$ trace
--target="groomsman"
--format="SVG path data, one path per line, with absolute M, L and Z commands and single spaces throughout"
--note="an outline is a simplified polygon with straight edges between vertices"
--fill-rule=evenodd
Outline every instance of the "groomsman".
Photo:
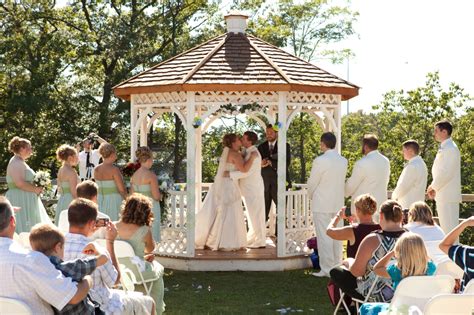
M 390 163 L 388 159 L 378 151 L 379 140 L 374 134 L 369 134 L 364 136 L 362 143 L 362 154 L 365 156 L 358 160 L 354 165 L 351 177 L 347 181 L 345 187 L 345 196 L 347 197 L 352 196 L 351 212 L 355 213 L 354 199 L 358 196 L 364 194 L 371 194 L 376 199 L 378 208 L 387 198 L 387 187 L 390 175 Z M 379 223 L 379 214 L 378 211 L 374 215 L 374 220 Z
M 258 150 L 262 158 L 261 173 L 264 183 L 265 207 L 266 220 L 268 220 L 272 201 L 277 205 L 277 177 L 278 155 L 277 138 L 278 134 L 273 125 L 269 124 L 266 128 L 266 138 L 267 140 L 258 146 Z M 287 183 L 290 183 L 289 165 L 291 160 L 290 146 L 287 142 L 286 147 L 286 179 Z
M 436 122 L 434 130 L 434 137 L 437 142 L 440 142 L 440 146 L 432 167 L 432 174 L 433 180 L 427 191 L 429 198 L 436 200 L 436 208 L 438 215 L 441 228 L 447 233 L 453 229 L 458 225 L 459 217 L 459 204 L 461 201 L 461 161 L 459 149 L 453 141 L 451 137 L 453 126 L 448 120 Z
M 307 183 L 308 189 L 308 195 L 311 199 L 311 206 L 318 244 L 318 249 L 321 271 L 312 275 L 319 277 L 328 277 L 331 269 L 336 265 L 342 263 L 342 242 L 334 240 L 326 235 L 326 230 L 332 218 L 334 217 L 344 204 L 344 185 L 347 168 L 347 160 L 343 157 L 335 150 L 336 142 L 336 138 L 334 134 L 330 132 L 326 132 L 321 135 L 320 142 L 320 148 L 323 154 L 316 158 L 313 162 L 310 176 Z
M 419 144 L 414 140 L 408 140 L 403 143 L 402 147 L 403 157 L 407 162 L 398 180 L 397 185 L 392 195 L 392 199 L 396 200 L 404 208 L 409 208 L 412 203 L 425 200 L 425 193 L 427 182 L 427 168 L 425 163 L 419 155 Z

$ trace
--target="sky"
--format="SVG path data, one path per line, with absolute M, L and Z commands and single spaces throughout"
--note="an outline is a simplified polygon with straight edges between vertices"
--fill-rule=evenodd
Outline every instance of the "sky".
M 472 16 L 474 9 L 474 0 L 455 0 L 449 1 L 429 0 L 353 0 L 350 7 L 360 13 L 355 29 L 359 37 L 342 41 L 341 46 L 352 49 L 356 56 L 341 65 L 331 65 L 328 60 L 314 60 L 314 64 L 346 80 L 349 71 L 349 81 L 361 87 L 358 96 L 350 100 L 349 107 L 351 112 L 359 110 L 370 111 L 372 106 L 380 102 L 384 93 L 394 89 L 410 90 L 425 84 L 427 72 L 439 71 L 442 85 L 446 88 L 451 81 L 458 84 L 474 97 L 474 45 L 473 41 L 474 23 Z M 346 104 L 343 104 L 343 113 L 346 113 Z

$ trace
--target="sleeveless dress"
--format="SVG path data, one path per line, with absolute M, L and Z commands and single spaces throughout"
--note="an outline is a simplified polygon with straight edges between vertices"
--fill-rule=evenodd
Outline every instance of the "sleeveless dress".
M 7 176 L 6 179 L 7 180 L 8 190 L 5 195 L 12 205 L 17 207 L 21 207 L 20 211 L 16 212 L 16 233 L 29 232 L 34 225 L 38 223 L 51 223 L 51 219 L 49 217 L 39 196 L 33 192 L 29 192 L 19 189 L 15 184 L 11 176 Z M 30 183 L 33 183 L 35 172 L 26 164 L 25 176 L 24 180 Z
M 202 207 L 196 215 L 196 237 L 195 242 L 198 249 L 206 246 L 214 250 L 222 250 L 227 251 L 238 250 L 247 246 L 247 234 L 240 190 L 236 182 L 229 178 L 223 177 L 220 189 L 222 196 L 214 196 L 216 189 L 213 184 L 203 203 Z M 225 170 L 230 172 L 236 170 L 235 165 L 230 163 L 226 163 Z
M 98 187 L 98 201 L 99 211 L 108 215 L 112 221 L 118 221 L 121 207 L 123 201 L 122 197 L 118 191 L 117 187 L 114 180 L 96 180 Z
M 61 191 L 60 189 L 61 194 L 56 206 L 55 224 L 58 226 L 60 213 L 64 210 L 68 209 L 70 203 L 72 202 L 73 198 L 70 187 L 69 182 L 60 182 L 59 187 L 60 185 Z M 78 176 L 78 183 L 80 183 L 80 180 Z
M 152 232 L 153 238 L 155 242 L 160 242 L 161 240 L 160 230 L 161 222 L 161 218 L 160 203 L 152 198 L 151 190 L 151 186 L 149 184 L 141 185 L 135 185 L 134 183 L 133 188 L 134 192 L 136 192 L 144 195 L 150 198 L 153 204 L 153 208 L 152 209 L 154 217 L 154 219 L 152 227 Z
M 142 270 L 142 275 L 145 280 L 159 276 L 159 279 L 154 281 L 150 295 L 154 299 L 156 306 L 156 313 L 161 314 L 165 309 L 165 304 L 163 300 L 164 294 L 164 284 L 163 280 L 164 272 L 164 267 L 155 260 L 151 263 L 143 260 L 145 249 L 145 245 L 144 238 L 151 227 L 146 226 L 142 226 L 128 239 L 124 239 L 117 236 L 117 240 L 123 240 L 130 244 L 134 250 L 136 256 L 141 260 Z M 124 265 L 133 272 L 136 278 L 140 280 L 140 275 L 138 274 L 137 265 L 134 264 L 130 258 L 119 258 L 119 263 Z

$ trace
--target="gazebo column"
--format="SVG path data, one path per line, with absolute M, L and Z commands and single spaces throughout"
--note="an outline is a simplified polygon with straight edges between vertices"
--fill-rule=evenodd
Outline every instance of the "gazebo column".
M 278 257 L 281 257 L 285 255 L 286 240 L 285 229 L 286 203 L 286 157 L 287 129 L 287 98 L 288 92 L 278 92 L 279 96 L 278 107 L 278 121 L 276 122 L 281 124 L 278 134 L 278 162 L 277 172 L 278 176 L 277 189 L 278 194 L 277 205 L 277 229 L 278 233 L 277 252 Z
M 148 127 L 148 120 L 146 116 L 141 122 L 140 131 L 140 146 L 147 146 L 148 130 L 147 125 Z
M 186 179 L 187 180 L 186 187 L 186 194 L 187 198 L 186 205 L 186 218 L 187 240 L 187 247 L 186 251 L 188 256 L 194 256 L 195 250 L 195 246 L 194 242 L 195 238 L 195 221 L 196 199 L 196 173 L 195 169 L 196 163 L 196 130 L 193 126 L 193 122 L 195 115 L 195 93 L 190 91 L 187 92 L 186 117 L 187 140 L 186 157 L 187 164 Z
M 196 202 L 195 202 L 197 209 L 201 209 L 202 199 L 202 126 L 196 129 L 195 128 L 196 137 L 195 135 L 196 143 L 196 153 L 195 176 L 195 180 L 198 185 L 196 185 Z
M 131 111 L 130 109 L 131 115 L 131 138 L 130 136 L 131 142 L 131 162 L 135 161 L 136 158 L 135 153 L 137 148 L 138 132 L 137 127 L 136 129 L 136 124 L 138 116 L 138 111 L 134 103 L 134 98 L 132 95 L 131 104 Z

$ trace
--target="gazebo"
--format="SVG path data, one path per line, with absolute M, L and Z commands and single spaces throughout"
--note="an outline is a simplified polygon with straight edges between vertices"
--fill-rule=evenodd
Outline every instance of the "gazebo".
M 194 214 L 201 204 L 202 191 L 208 184 L 202 183 L 201 177 L 201 137 L 215 119 L 223 115 L 243 113 L 254 119 L 265 129 L 264 116 L 269 123 L 279 124 L 278 147 L 285 147 L 287 132 L 292 120 L 298 113 L 305 112 L 315 118 L 325 131 L 333 131 L 337 136 L 337 150 L 341 148 L 341 102 L 358 95 L 358 87 L 245 32 L 247 25 L 247 15 L 234 11 L 226 16 L 227 32 L 134 76 L 112 88 L 116 96 L 131 101 L 131 159 L 135 160 L 135 151 L 138 146 L 147 145 L 147 135 L 155 120 L 166 112 L 173 112 L 180 118 L 187 133 L 186 161 L 187 165 L 186 190 L 171 192 L 169 218 L 162 230 L 162 237 L 158 254 L 164 259 L 166 268 L 166 258 L 178 270 L 180 258 L 188 262 L 206 256 L 206 251 L 194 251 Z M 286 163 L 279 163 L 277 218 L 278 240 L 274 259 L 287 259 L 287 263 L 275 269 L 295 268 L 297 264 L 288 264 L 289 257 L 299 258 L 307 253 L 306 240 L 314 234 L 311 211 L 305 189 L 294 191 L 286 191 Z M 278 150 L 278 161 L 286 161 L 286 150 Z M 252 257 L 259 260 L 258 250 L 253 250 Z M 193 269 L 188 263 L 182 269 Z M 229 266 L 222 269 L 233 269 Z M 250 267 L 254 270 L 260 267 Z

